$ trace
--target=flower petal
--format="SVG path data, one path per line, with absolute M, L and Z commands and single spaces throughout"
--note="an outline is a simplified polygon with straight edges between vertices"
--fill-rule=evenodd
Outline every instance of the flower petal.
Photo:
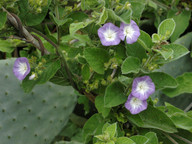
M 141 112 L 142 111 L 146 110 L 147 108 L 147 101 L 145 100 L 143 101 L 135 97 L 131 94 L 130 94 L 127 101 L 126 101 L 125 105 L 126 109 L 128 109 L 131 113 L 132 114 L 137 114 Z
M 119 44 L 121 40 L 120 39 L 118 36 L 118 34 L 119 28 L 114 25 L 115 24 L 109 23 L 107 23 L 102 26 L 102 27 L 98 29 L 98 35 L 102 44 L 102 45 L 106 46 L 117 45 Z
M 120 39 L 124 41 L 126 37 L 126 42 L 129 44 L 131 44 L 137 41 L 138 37 L 140 36 L 140 32 L 139 28 L 136 23 L 132 20 L 131 20 L 130 24 L 121 23 L 119 32 L 118 33 L 118 37 L 119 35 Z
M 13 72 L 16 77 L 20 80 L 22 80 L 29 74 L 30 70 L 30 66 L 27 58 L 23 57 L 19 57 L 21 58 L 17 58 L 15 61 L 13 68 Z
M 144 100 L 148 99 L 149 96 L 155 92 L 155 85 L 152 81 L 152 79 L 148 76 L 142 76 L 144 77 L 139 77 L 134 79 L 132 86 L 132 95 L 140 99 L 140 100 Z

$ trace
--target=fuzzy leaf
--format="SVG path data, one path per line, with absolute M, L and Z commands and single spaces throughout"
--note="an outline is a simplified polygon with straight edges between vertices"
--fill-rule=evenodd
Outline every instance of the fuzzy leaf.
M 125 59 L 121 67 L 122 74 L 134 73 L 138 73 L 140 69 L 141 65 L 139 58 L 134 57 L 130 56 L 129 57 Z
M 182 75 L 177 77 L 176 79 L 178 83 L 178 87 L 174 88 L 170 88 L 166 89 L 163 90 L 163 93 L 170 97 L 174 97 L 179 95 L 183 93 L 192 93 L 192 88 L 191 90 L 192 84 L 192 80 L 191 82 L 192 77 L 192 73 L 185 73 Z
M 104 68 L 104 63 L 105 63 L 109 61 L 109 57 L 110 57 L 107 51 L 103 49 L 99 48 L 87 48 L 84 50 L 84 54 L 85 58 L 90 66 L 92 67 L 94 71 L 100 74 L 104 74 L 105 69 Z
M 0 30 L 3 28 L 7 20 L 7 13 L 5 12 L 0 11 L 0 19 L 1 17 L 0 26 Z
M 114 82 L 109 85 L 108 86 L 106 89 L 104 99 L 104 103 L 105 107 L 112 107 L 117 106 L 125 102 L 127 98 L 124 94 L 124 85 L 118 81 L 117 81 L 115 82 Z
M 104 96 L 97 96 L 95 100 L 95 105 L 99 113 L 101 113 L 104 118 L 107 117 L 110 112 L 110 108 L 108 108 L 104 107 Z
M 177 81 L 176 80 L 176 79 L 169 75 L 165 73 L 161 72 L 153 72 L 149 74 L 148 74 L 154 83 L 157 91 L 158 89 L 171 88 L 176 88 L 178 85 Z
M 116 142 L 116 144 L 136 144 L 134 141 L 129 138 L 125 137 L 119 137 Z
M 170 38 L 170 37 L 173 33 L 175 29 L 176 23 L 175 25 L 175 21 L 171 18 L 169 19 L 167 19 L 161 22 L 158 28 L 158 33 L 160 36 L 162 40 L 166 40 Z

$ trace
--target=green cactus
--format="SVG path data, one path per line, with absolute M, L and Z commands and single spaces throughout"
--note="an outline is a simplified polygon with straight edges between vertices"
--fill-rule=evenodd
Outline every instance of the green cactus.
M 72 87 L 66 85 L 65 87 L 52 84 L 50 82 L 43 85 L 39 85 L 34 88 L 31 93 L 24 93 L 21 87 L 20 88 L 20 83 L 13 74 L 12 69 L 15 59 L 10 59 L 6 60 L 0 60 L 0 83 L 1 87 L 0 94 L 0 143 L 3 144 L 49 144 L 67 123 L 69 116 L 72 112 L 76 103 L 76 96 L 74 95 Z

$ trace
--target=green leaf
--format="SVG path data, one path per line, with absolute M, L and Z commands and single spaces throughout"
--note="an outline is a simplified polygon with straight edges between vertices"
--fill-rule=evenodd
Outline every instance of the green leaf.
M 37 80 L 29 80 L 29 74 L 22 82 L 22 88 L 23 88 L 26 93 L 27 91 L 27 93 L 31 91 L 36 84 L 41 84 L 45 83 L 51 79 L 60 68 L 61 64 L 60 66 L 60 61 L 58 60 L 56 61 L 50 62 L 45 65 L 45 69 L 44 69 L 42 74 L 41 74 Z
M 66 71 L 62 68 L 60 68 L 56 73 L 49 81 L 55 84 L 59 85 L 66 86 L 70 85 L 70 83 L 68 79 L 68 77 Z
M 11 42 L 7 40 L 0 40 L 0 51 L 3 52 L 12 53 L 13 52 L 15 48 Z
M 108 53 L 106 50 L 99 48 L 87 48 L 84 50 L 84 54 L 85 58 L 90 66 L 92 67 L 94 71 L 100 74 L 104 74 L 105 69 L 104 67 L 104 63 L 108 62 L 109 60 L 110 55 Z
M 76 39 L 77 39 L 82 43 L 86 43 L 91 46 L 93 45 L 91 40 L 89 36 L 90 35 L 85 34 L 81 35 L 82 34 L 77 34 L 77 33 L 72 36 Z
M 121 83 L 119 81 L 115 81 L 117 82 L 114 82 L 109 85 L 108 86 L 105 91 L 104 102 L 105 107 L 112 107 L 117 106 L 125 102 L 127 98 L 124 94 L 124 90 L 125 86 Z
M 112 10 L 111 9 L 107 9 L 108 14 L 109 18 L 110 18 L 115 21 L 119 21 L 124 23 L 129 24 L 131 19 L 132 12 L 129 8 L 129 10 L 125 10 L 127 11 L 123 13 L 119 16 Z
M 170 38 L 170 37 L 173 33 L 175 29 L 175 25 L 176 25 L 174 20 L 171 18 L 169 19 L 167 19 L 161 22 L 158 28 L 158 36 L 159 34 L 162 40 L 166 40 Z
M 147 144 L 148 140 L 149 141 L 147 137 L 139 135 L 135 135 L 137 136 L 133 136 L 129 138 L 131 139 L 137 144 Z
M 153 44 L 152 41 L 152 40 L 149 34 L 141 30 L 140 31 L 140 35 L 138 39 L 142 42 L 140 42 L 141 46 L 143 46 L 143 48 L 148 47 L 146 48 L 151 48 Z
M 170 44 L 168 45 L 163 45 L 162 48 L 167 50 L 168 49 L 172 49 L 173 53 L 171 57 L 166 60 L 161 60 L 160 63 L 166 63 L 177 60 L 178 59 L 184 56 L 189 53 L 189 50 L 183 46 L 178 44 Z
M 159 35 L 155 33 L 155 34 L 152 35 L 152 42 L 155 43 L 160 43 L 161 40 Z
M 185 114 L 177 112 L 178 113 L 176 113 L 171 116 L 171 119 L 178 128 L 184 129 L 189 131 L 192 132 L 192 118 L 185 115 Z
M 81 72 L 81 74 L 83 78 L 83 80 L 88 80 L 90 77 L 91 72 L 90 71 L 88 64 L 87 64 L 83 66 Z
M 100 17 L 96 24 L 99 25 L 104 24 L 108 18 L 108 12 L 105 7 L 104 7 Z
M 149 0 L 148 3 L 148 5 L 156 10 L 157 10 L 158 7 L 156 3 L 151 0 Z
M 107 117 L 110 112 L 110 108 L 108 108 L 104 107 L 104 96 L 97 96 L 95 100 L 95 105 L 99 113 L 101 113 L 104 118 Z
M 147 137 L 149 141 L 148 140 L 147 144 L 159 144 L 158 139 L 156 133 L 152 132 L 149 132 L 145 134 L 145 137 Z
M 140 19 L 142 13 L 145 7 L 145 4 L 141 2 L 137 2 L 133 1 L 131 3 L 131 8 L 133 12 L 132 17 L 138 19 Z
M 169 59 L 170 57 L 170 60 L 172 56 L 173 57 L 174 50 L 173 52 L 173 50 L 169 45 L 165 46 L 167 47 L 163 46 L 159 49 L 152 49 L 158 53 L 160 53 L 165 60 Z
M 82 22 L 72 23 L 70 24 L 69 31 L 71 35 L 74 35 L 76 31 L 77 31 L 81 29 L 86 27 L 93 22 L 94 22 L 94 20 L 86 19 L 86 20 Z
M 49 12 L 49 14 L 57 26 L 61 26 L 68 22 L 72 21 L 72 19 L 70 18 L 60 19 L 56 18 L 52 12 Z
M 83 11 L 86 10 L 92 10 L 90 9 L 94 10 L 100 8 L 104 5 L 104 1 L 92 0 L 81 0 L 81 8 Z
M 174 44 L 179 44 L 184 46 L 188 49 L 190 49 L 192 45 L 192 32 L 190 32 L 185 35 L 181 37 L 174 42 Z
M 48 0 L 48 2 L 47 6 L 43 7 L 42 8 L 42 12 L 37 14 L 29 12 L 31 11 L 31 10 L 28 3 L 28 0 L 20 0 L 19 2 L 18 0 L 19 10 L 20 10 L 19 17 L 21 18 L 22 22 L 24 22 L 26 25 L 31 26 L 37 25 L 41 23 L 43 21 L 47 14 L 50 3 L 51 5 L 51 0 Z
M 136 144 L 134 141 L 129 138 L 125 137 L 120 137 L 118 138 L 117 139 L 116 144 Z
M 166 111 L 166 114 L 170 117 L 174 114 L 179 112 L 180 113 L 186 114 L 184 112 L 184 111 L 166 102 L 165 105 L 164 111 Z
M 0 30 L 3 28 L 7 20 L 7 13 L 5 12 L 0 11 L 0 19 L 1 17 L 0 26 Z
M 114 137 L 115 137 L 115 136 L 117 132 L 117 123 L 113 123 L 115 124 L 112 124 L 107 127 L 106 128 L 104 132 L 104 133 L 108 133 L 111 139 Z
M 137 42 L 135 42 L 135 43 L 127 45 L 126 46 L 126 51 L 128 56 L 131 56 L 139 58 L 141 61 L 143 58 L 147 58 L 146 52 L 144 48 Z
M 138 73 L 141 67 L 141 64 L 139 58 L 134 57 L 130 56 L 129 57 L 125 59 L 121 67 L 122 74 L 134 73 Z
M 153 72 L 149 74 L 148 74 L 154 83 L 157 91 L 158 89 L 171 88 L 176 88 L 178 85 L 177 81 L 176 80 L 176 79 L 169 75 L 165 73 L 161 72 Z
M 146 128 L 152 128 L 161 130 L 165 132 L 172 133 L 177 132 L 177 130 L 174 124 L 170 118 L 163 112 L 160 110 L 149 105 L 148 106 L 147 110 L 143 111 L 137 115 L 133 115 L 129 113 L 127 113 L 127 117 L 129 120 L 130 121 L 139 127 Z
M 176 24 L 175 31 L 173 33 L 171 37 L 171 42 L 175 41 L 187 28 L 189 24 L 191 16 L 191 12 L 187 10 L 183 9 L 179 14 L 177 13 L 181 10 L 174 9 L 176 10 L 171 9 L 168 13 L 167 16 L 169 18 L 173 18 Z
M 174 124 L 171 120 L 166 114 L 159 110 L 149 105 L 147 109 L 147 110 L 144 111 L 139 114 L 139 115 L 142 120 L 144 124 L 142 127 L 151 128 L 153 128 L 161 130 L 166 132 L 171 133 L 177 132 L 177 130 Z
M 101 115 L 99 114 L 95 114 L 89 118 L 85 124 L 83 128 L 83 135 L 85 142 L 85 143 L 89 141 L 92 135 L 93 136 L 99 134 L 103 133 L 102 132 L 102 128 L 104 124 L 104 121 Z
M 191 82 L 192 77 L 192 73 L 185 73 L 182 75 L 177 77 L 176 79 L 178 83 L 178 87 L 171 89 L 173 88 L 168 88 L 163 90 L 163 93 L 170 97 L 174 97 L 179 95 L 183 93 L 192 93 L 192 88 L 191 90 L 192 84 L 192 80 Z
M 84 96 L 79 96 L 78 100 L 78 104 L 83 104 L 83 108 L 85 112 L 85 115 L 87 115 L 90 111 L 89 99 L 85 96 L 83 95 Z

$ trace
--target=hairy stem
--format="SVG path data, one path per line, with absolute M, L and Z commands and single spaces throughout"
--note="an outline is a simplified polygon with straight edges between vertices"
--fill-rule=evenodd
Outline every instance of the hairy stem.
M 176 138 L 177 138 L 183 141 L 188 144 L 192 144 L 192 142 L 187 139 L 175 134 L 170 134 L 173 136 Z
M 7 13 L 7 17 L 10 23 L 18 30 L 19 30 L 21 36 L 22 35 L 24 37 L 26 37 L 24 38 L 38 49 L 41 51 L 42 51 L 42 49 L 41 45 L 38 40 L 33 37 L 22 24 L 20 19 L 14 14 L 9 13 L 4 7 L 2 7 L 3 11 L 5 11 Z M 49 54 L 49 52 L 45 49 L 44 48 L 44 53 L 47 54 Z
M 176 142 L 172 137 L 165 133 L 162 133 L 174 144 L 180 144 Z

